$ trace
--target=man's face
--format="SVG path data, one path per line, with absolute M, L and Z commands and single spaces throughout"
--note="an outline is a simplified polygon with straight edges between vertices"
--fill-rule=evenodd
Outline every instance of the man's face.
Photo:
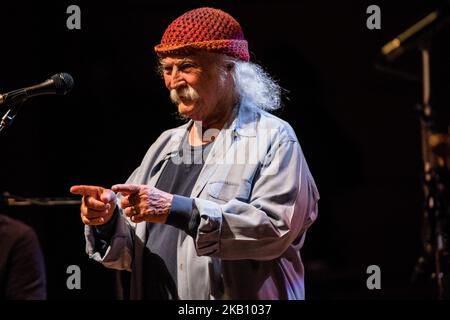
M 218 58 L 217 55 L 204 52 L 200 52 L 195 54 L 187 56 L 169 56 L 161 60 L 163 75 L 166 87 L 171 91 L 171 98 L 177 106 L 180 114 L 196 121 L 202 121 L 207 122 L 227 112 L 228 105 L 226 104 L 231 93 L 231 75 L 227 72 L 220 68 L 216 62 Z

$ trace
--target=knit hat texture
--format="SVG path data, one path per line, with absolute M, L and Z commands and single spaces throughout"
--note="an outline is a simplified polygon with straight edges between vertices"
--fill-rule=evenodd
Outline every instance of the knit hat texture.
M 245 39 L 241 26 L 232 16 L 222 10 L 206 7 L 192 10 L 185 13 L 173 21 L 164 32 L 161 43 L 154 47 L 158 56 L 163 57 L 170 55 L 183 54 L 189 54 L 196 50 L 203 50 L 218 53 L 222 53 L 239 59 L 245 61 L 249 61 L 248 43 Z

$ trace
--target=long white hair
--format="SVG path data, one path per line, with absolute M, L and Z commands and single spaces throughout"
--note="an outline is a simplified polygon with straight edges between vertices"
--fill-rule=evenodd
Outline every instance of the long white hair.
M 225 63 L 232 63 L 234 66 L 233 75 L 236 93 L 239 98 L 249 102 L 259 108 L 268 111 L 272 111 L 278 109 L 282 106 L 281 96 L 283 90 L 277 82 L 259 65 L 251 62 L 247 62 L 225 56 L 223 59 Z
M 263 110 L 270 111 L 278 109 L 282 106 L 281 95 L 285 90 L 259 65 L 255 63 L 243 61 L 223 54 L 217 54 L 215 62 L 217 67 L 224 72 L 220 75 L 224 77 L 226 72 L 231 72 L 234 82 L 235 95 L 239 100 L 248 102 L 253 105 Z M 192 100 L 198 98 L 198 94 L 192 87 L 188 86 L 187 88 L 173 89 L 170 93 L 171 99 L 176 105 L 180 103 L 181 96 L 188 97 Z M 161 77 L 163 73 L 160 60 L 158 71 Z M 229 68 L 231 66 L 234 68 Z

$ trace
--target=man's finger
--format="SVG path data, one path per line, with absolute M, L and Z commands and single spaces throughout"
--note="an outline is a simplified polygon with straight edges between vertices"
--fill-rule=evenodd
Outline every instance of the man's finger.
M 128 217 L 133 217 L 131 216 L 135 215 L 139 214 L 134 207 L 127 207 L 123 209 L 123 213 Z
M 129 184 L 117 184 L 111 187 L 114 192 L 119 192 L 126 195 L 129 194 L 131 194 L 139 192 L 141 187 L 139 185 Z
M 84 185 L 74 185 L 76 186 L 72 186 L 70 190 L 71 193 L 74 194 L 85 196 L 92 196 L 97 198 L 99 193 L 100 193 L 103 191 L 103 187 Z
M 121 207 L 124 208 L 136 205 L 138 201 L 137 198 L 129 195 L 128 196 L 124 196 L 121 200 Z
M 83 223 L 87 225 L 101 225 L 105 223 L 105 221 L 103 217 L 96 218 L 92 219 L 89 219 L 84 216 L 81 217 Z
M 103 202 L 94 198 L 95 197 L 90 196 L 86 196 L 82 198 L 87 208 L 97 210 L 97 211 L 104 210 L 109 210 L 111 206 L 110 204 L 106 204 Z
M 129 219 L 133 222 L 138 223 L 145 221 L 144 219 L 145 218 L 139 215 L 134 215 L 136 216 L 133 216 Z
M 85 218 L 92 219 L 102 217 L 104 217 L 108 215 L 109 211 L 105 210 L 101 211 L 97 211 L 92 209 L 86 209 L 81 212 L 82 216 L 87 217 Z
M 111 190 L 107 189 L 104 189 L 102 193 L 101 192 L 100 200 L 105 203 L 107 203 L 115 201 L 116 197 L 115 193 Z

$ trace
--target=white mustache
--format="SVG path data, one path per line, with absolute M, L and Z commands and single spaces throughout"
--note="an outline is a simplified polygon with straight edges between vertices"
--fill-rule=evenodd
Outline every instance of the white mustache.
M 170 97 L 172 101 L 176 104 L 179 104 L 184 100 L 194 101 L 199 99 L 200 97 L 198 93 L 195 89 L 190 86 L 185 86 L 174 89 L 173 88 L 170 92 Z

